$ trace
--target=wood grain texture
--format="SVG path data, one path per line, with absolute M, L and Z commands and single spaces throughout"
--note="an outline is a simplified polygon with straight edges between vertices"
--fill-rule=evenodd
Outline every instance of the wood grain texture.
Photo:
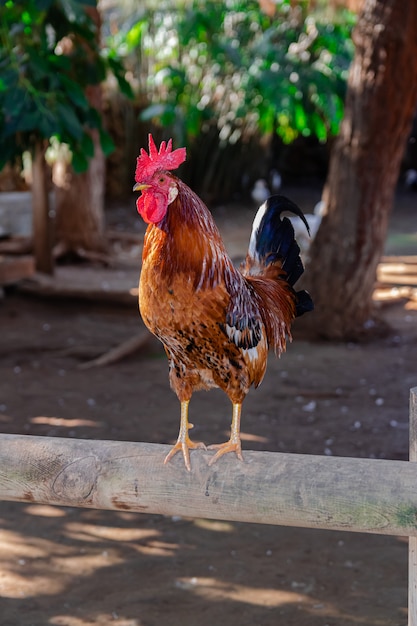
M 2 434 L 0 438 L 0 500 L 7 500 L 182 516 L 383 534 L 417 537 L 417 464 L 399 461 L 316 456 L 245 451 L 243 464 L 232 455 L 223 458 L 211 467 L 207 466 L 213 452 L 191 451 L 192 472 L 186 470 L 179 455 L 164 467 L 163 460 L 170 447 L 158 444 L 53 438 Z
M 417 626 L 417 537 L 411 535 L 409 538 L 409 589 L 408 626 Z M 417 465 L 417 387 L 410 390 L 410 410 L 409 441 L 409 460 Z

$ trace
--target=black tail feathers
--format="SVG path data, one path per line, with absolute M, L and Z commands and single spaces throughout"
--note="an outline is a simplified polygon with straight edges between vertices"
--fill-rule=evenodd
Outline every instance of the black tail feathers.
M 290 220 L 286 217 L 281 218 L 281 214 L 287 211 L 295 214 L 303 221 L 309 234 L 310 230 L 306 219 L 300 208 L 285 196 L 275 195 L 268 198 L 266 202 L 260 207 L 254 219 L 249 246 L 248 255 L 256 262 L 266 267 L 272 263 L 280 262 L 282 268 L 286 273 L 286 280 L 293 287 L 304 271 L 304 266 L 300 256 L 300 249 L 295 239 L 294 229 Z M 313 310 L 314 306 L 310 295 L 304 291 L 295 292 L 297 297 L 296 308 L 296 316 L 301 315 L 306 312 Z
M 295 292 L 297 297 L 296 304 L 296 316 L 298 317 L 302 315 L 307 312 L 314 310 L 314 304 L 310 295 L 305 289 L 301 291 Z

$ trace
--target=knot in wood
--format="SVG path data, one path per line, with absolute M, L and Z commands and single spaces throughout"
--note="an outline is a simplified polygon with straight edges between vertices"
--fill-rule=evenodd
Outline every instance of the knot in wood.
M 58 497 L 72 500 L 75 503 L 85 502 L 92 499 L 91 497 L 95 488 L 98 470 L 98 463 L 96 457 L 92 456 L 88 456 L 76 460 L 64 467 L 56 477 L 53 484 L 53 491 Z

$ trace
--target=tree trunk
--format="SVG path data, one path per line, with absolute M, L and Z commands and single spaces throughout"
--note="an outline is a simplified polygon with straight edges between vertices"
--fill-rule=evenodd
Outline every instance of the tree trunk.
M 349 74 L 345 113 L 340 134 L 333 149 L 327 182 L 323 195 L 327 210 L 320 229 L 310 251 L 310 265 L 306 274 L 306 282 L 315 303 L 315 313 L 310 316 L 310 323 L 318 335 L 329 339 L 352 340 L 358 339 L 375 325 L 372 296 L 378 263 L 382 254 L 398 175 L 417 100 L 417 2 L 413 0 L 366 0 L 354 37 L 356 52 Z
M 57 217 L 56 222 L 56 239 L 61 250 L 67 253 L 73 253 L 77 255 L 92 252 L 100 253 L 105 252 L 107 245 L 105 234 L 104 203 L 105 169 L 105 158 L 101 149 L 97 131 L 92 131 L 92 136 L 95 148 L 95 153 L 89 164 L 87 172 L 80 174 L 75 174 L 70 165 L 63 160 L 59 160 L 54 167 L 54 182 L 56 186 Z
M 37 271 L 49 274 L 53 273 L 54 266 L 52 253 L 53 241 L 53 226 L 50 212 L 47 179 L 47 165 L 45 160 L 46 144 L 42 141 L 36 145 L 33 158 L 32 167 L 33 238 L 35 265 Z
M 75 174 L 70 165 L 63 160 L 56 164 L 54 180 L 56 187 L 57 217 L 56 224 L 56 237 L 58 244 L 58 250 L 88 257 L 88 253 L 104 253 L 107 248 L 107 241 L 105 235 L 104 200 L 105 192 L 105 157 L 100 145 L 99 134 L 97 130 L 92 130 L 91 135 L 94 145 L 94 156 L 90 159 L 88 170 L 81 174 Z M 86 94 L 89 101 L 96 110 L 102 112 L 102 92 L 101 85 L 92 85 L 87 90 Z M 88 7 L 87 11 L 94 20 L 97 26 L 97 38 L 100 38 L 101 21 L 99 12 L 96 7 Z

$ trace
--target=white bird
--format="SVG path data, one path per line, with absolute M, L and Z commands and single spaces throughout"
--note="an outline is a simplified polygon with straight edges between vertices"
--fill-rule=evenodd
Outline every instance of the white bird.
M 270 183 L 272 192 L 275 194 L 281 189 L 282 183 L 282 179 L 281 175 L 278 170 L 274 169 L 272 169 L 270 173 Z
M 405 186 L 409 189 L 413 190 L 417 190 L 417 170 L 414 169 L 410 169 L 405 172 Z
M 263 179 L 258 179 L 255 183 L 251 191 L 251 196 L 253 201 L 259 206 L 265 202 L 271 194 L 266 181 Z
M 315 205 L 313 214 L 304 214 L 310 228 L 310 237 L 308 234 L 302 221 L 299 217 L 289 217 L 293 226 L 295 234 L 295 238 L 300 248 L 302 255 L 305 257 L 319 229 L 322 219 L 322 218 L 326 211 L 325 201 L 321 200 Z

